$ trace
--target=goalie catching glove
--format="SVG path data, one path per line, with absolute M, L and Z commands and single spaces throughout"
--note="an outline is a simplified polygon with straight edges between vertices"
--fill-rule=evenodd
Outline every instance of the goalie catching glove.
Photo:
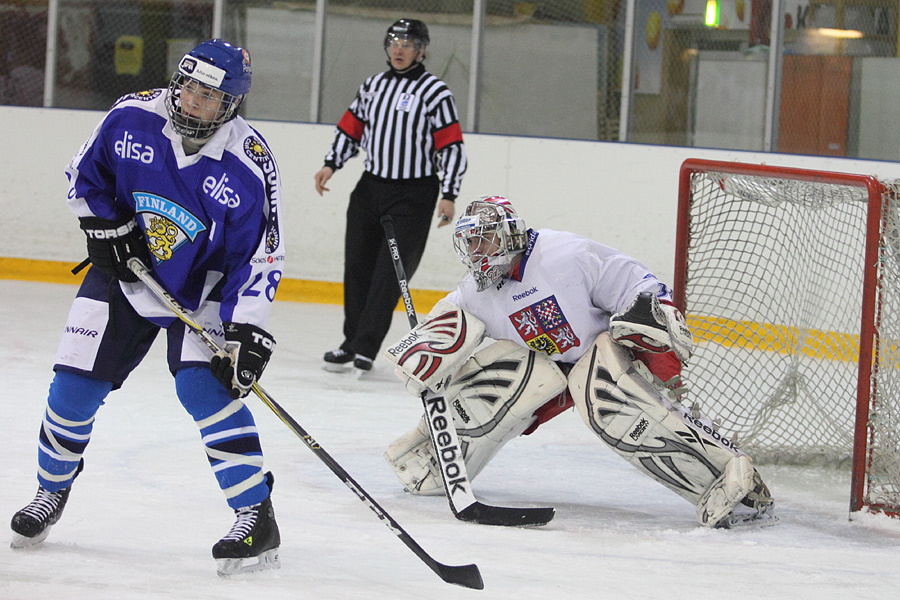
M 225 346 L 210 359 L 210 368 L 212 373 L 228 391 L 233 399 L 242 398 L 248 394 L 254 382 L 260 378 L 269 360 L 275 345 L 275 339 L 264 330 L 251 324 L 223 322 Z
M 111 277 L 131 284 L 139 281 L 138 277 L 132 272 L 128 265 L 128 259 L 136 257 L 145 265 L 150 266 L 150 253 L 143 233 L 134 216 L 116 220 L 110 220 L 97 217 L 84 217 L 79 219 L 81 228 L 87 237 L 87 249 L 90 262 L 102 272 Z
M 656 353 L 664 353 L 672 350 L 683 363 L 691 357 L 693 346 L 693 337 L 680 311 L 672 305 L 663 303 L 651 292 L 642 292 L 624 312 L 614 314 L 610 319 L 609 330 L 612 339 L 618 343 L 632 349 Z
M 407 390 L 418 397 L 424 390 L 440 391 L 449 377 L 453 375 L 481 342 L 484 337 L 485 325 L 478 319 L 446 300 L 441 300 L 434 307 L 424 322 L 416 326 L 398 342 L 387 347 L 382 354 L 395 366 L 395 373 L 406 386 Z

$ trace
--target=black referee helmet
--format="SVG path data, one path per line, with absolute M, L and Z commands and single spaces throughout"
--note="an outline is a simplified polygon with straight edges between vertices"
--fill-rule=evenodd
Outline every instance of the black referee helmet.
M 385 50 L 387 50 L 392 40 L 408 40 L 416 42 L 423 48 L 430 43 L 430 39 L 427 27 L 425 23 L 419 20 L 411 19 L 400 19 L 391 25 L 388 29 L 385 37 L 384 44 Z

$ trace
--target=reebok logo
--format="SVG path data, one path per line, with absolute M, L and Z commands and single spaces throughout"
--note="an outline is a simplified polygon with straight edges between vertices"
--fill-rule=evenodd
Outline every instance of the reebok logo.
M 717 431 L 707 425 L 703 424 L 699 419 L 696 419 L 689 414 L 683 414 L 685 421 L 697 429 L 702 431 L 724 447 L 733 450 L 737 449 L 732 441 L 724 437 Z
M 408 315 L 415 315 L 415 311 L 409 291 L 407 279 L 403 278 L 398 280 L 399 286 L 401 290 L 401 297 L 403 300 Z M 388 239 L 389 249 L 396 265 L 400 260 L 399 248 L 396 239 L 392 237 Z
M 407 336 L 403 338 L 395 345 L 387 348 L 387 351 L 390 355 L 395 357 L 401 354 L 407 349 L 411 347 L 422 338 L 421 334 L 415 331 L 411 331 Z
M 637 424 L 629 434 L 629 437 L 635 441 L 638 441 L 639 439 L 645 432 L 649 426 L 649 422 L 643 416 Z
M 458 399 L 453 401 L 453 405 L 457 413 L 463 421 L 463 422 L 468 424 L 471 419 Z
M 444 474 L 447 487 L 451 495 L 459 491 L 467 495 L 469 491 L 464 487 L 467 482 L 467 477 L 465 473 L 462 453 L 456 445 L 452 445 L 452 437 L 449 431 L 449 427 L 454 427 L 452 418 L 448 413 L 448 407 L 443 397 L 438 396 L 426 400 L 427 411 L 441 468 Z M 459 466 L 462 461 L 463 467 Z
M 538 291 L 536 287 L 531 288 L 531 289 L 524 292 L 520 294 L 516 294 L 512 295 L 512 300 L 516 301 L 524 299 L 534 294 Z

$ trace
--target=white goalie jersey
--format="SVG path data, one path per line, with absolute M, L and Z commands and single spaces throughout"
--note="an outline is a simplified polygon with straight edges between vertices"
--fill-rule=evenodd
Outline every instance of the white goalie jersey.
M 529 231 L 528 249 L 508 279 L 503 279 L 494 286 L 479 292 L 471 273 L 445 299 L 486 323 L 485 336 L 494 339 L 507 339 L 546 355 L 554 361 L 574 363 L 589 349 L 598 335 L 608 330 L 610 316 L 626 309 L 640 292 L 651 291 L 661 300 L 672 301 L 671 290 L 663 284 L 640 262 L 612 248 L 571 233 L 543 229 Z

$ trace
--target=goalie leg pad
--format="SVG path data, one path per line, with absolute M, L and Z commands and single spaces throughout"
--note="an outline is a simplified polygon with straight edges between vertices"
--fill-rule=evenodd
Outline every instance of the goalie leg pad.
M 416 427 L 391 443 L 384 453 L 384 457 L 402 483 L 406 491 L 412 494 L 423 495 L 444 495 L 445 491 L 441 478 L 439 469 L 425 419 L 424 414 Z
M 709 489 L 721 478 L 732 459 L 746 456 L 708 424 L 708 419 L 694 417 L 678 405 L 673 404 L 633 368 L 628 353 L 605 333 L 597 337 L 592 349 L 581 358 L 569 374 L 569 387 L 582 418 L 595 434 L 632 465 L 694 504 L 698 504 Z M 728 502 L 738 493 L 736 484 L 727 493 Z M 741 469 L 728 480 L 744 481 Z M 742 460 L 735 467 L 746 467 Z
M 470 479 L 474 478 L 507 442 L 519 436 L 536 421 L 535 411 L 564 390 L 567 384 L 566 378 L 556 364 L 544 355 L 522 347 L 510 341 L 499 341 L 476 353 L 457 373 L 447 388 L 447 396 L 453 409 L 455 423 L 465 458 Z
M 459 371 L 448 386 L 444 397 L 450 406 L 470 481 L 474 479 L 508 441 L 520 435 L 535 422 L 535 411 L 566 389 L 566 378 L 558 367 L 547 357 L 508 341 L 499 341 L 476 353 Z M 424 418 L 415 430 L 406 434 L 391 444 L 384 455 L 409 492 L 422 495 L 443 493 L 443 487 Z
M 736 505 L 751 491 L 754 477 L 754 469 L 748 456 L 735 456 L 726 464 L 723 472 L 704 493 L 696 504 L 697 519 L 703 526 L 714 527 L 733 512 Z
M 499 341 L 476 353 L 457 373 L 447 388 L 446 394 L 455 410 L 454 417 L 459 434 L 474 437 L 496 434 L 498 430 L 503 430 L 508 419 L 530 422 L 536 410 L 566 389 L 567 381 L 559 367 L 547 357 L 509 341 Z

